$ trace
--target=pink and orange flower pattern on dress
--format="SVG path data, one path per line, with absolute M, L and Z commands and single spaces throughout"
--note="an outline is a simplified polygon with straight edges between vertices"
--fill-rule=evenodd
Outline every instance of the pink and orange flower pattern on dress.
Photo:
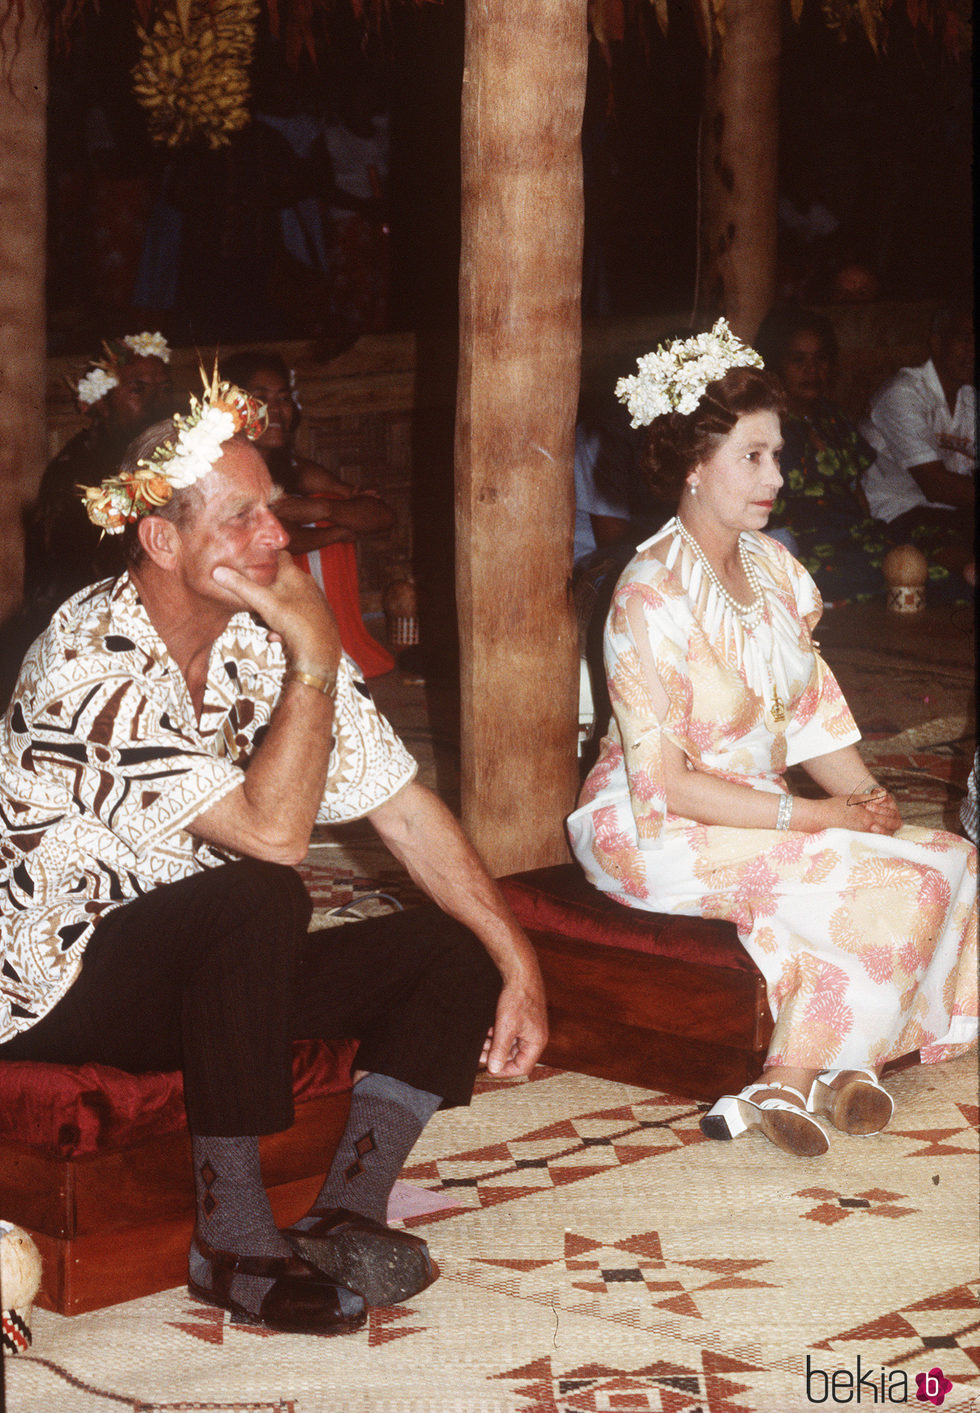
M 769 536 L 747 533 L 743 538 L 764 587 L 768 612 L 756 627 L 747 628 L 704 575 L 671 521 L 634 558 L 617 585 L 606 629 L 604 652 L 614 718 L 568 825 L 573 851 L 592 884 L 625 905 L 656 911 L 730 919 L 766 980 L 775 1026 L 769 1059 L 782 1065 L 817 1069 L 874 1065 L 917 1050 L 926 1063 L 951 1057 L 977 1041 L 977 855 L 974 845 L 954 834 L 905 826 L 892 837 L 834 828 L 814 833 L 709 825 L 672 815 L 667 808 L 660 749 L 665 736 L 682 749 L 692 767 L 763 791 L 786 793 L 785 769 L 856 742 L 860 735 L 835 678 L 821 658 L 810 636 L 823 607 L 808 573 Z M 654 708 L 642 666 L 649 654 L 669 704 L 662 722 Z M 783 722 L 775 720 L 769 705 L 775 693 L 788 708 Z M 638 642 L 632 627 L 640 619 L 646 642 Z

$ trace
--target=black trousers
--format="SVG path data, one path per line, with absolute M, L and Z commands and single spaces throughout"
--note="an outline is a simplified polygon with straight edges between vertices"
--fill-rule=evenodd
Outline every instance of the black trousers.
M 98 923 L 84 953 L 81 973 L 55 1007 L 31 1028 L 0 1046 L 0 1059 L 29 1059 L 71 1064 L 102 1063 L 132 1072 L 182 1069 L 189 1126 L 194 1133 L 229 1136 L 275 1132 L 289 1127 L 293 1118 L 291 1055 L 293 1039 L 358 1039 L 357 1068 L 382 1073 L 442 1097 L 443 1107 L 467 1103 L 501 983 L 498 971 L 473 933 L 431 905 L 308 934 L 311 903 L 298 874 L 291 868 L 248 860 L 197 873 L 111 911 Z

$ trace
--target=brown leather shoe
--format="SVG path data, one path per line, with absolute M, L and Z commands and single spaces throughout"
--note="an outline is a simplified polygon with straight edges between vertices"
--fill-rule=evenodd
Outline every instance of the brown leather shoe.
M 358 1294 L 325 1278 L 321 1272 L 299 1256 L 277 1257 L 249 1257 L 214 1248 L 195 1233 L 192 1246 L 210 1265 L 210 1283 L 207 1288 L 189 1277 L 188 1288 L 199 1299 L 226 1309 L 247 1323 L 260 1323 L 284 1332 L 327 1335 L 351 1332 L 361 1327 L 368 1317 L 365 1302 Z M 239 1304 L 229 1293 L 235 1275 L 254 1276 L 271 1279 L 274 1283 L 264 1296 L 258 1315 Z
M 282 1234 L 302 1256 L 330 1279 L 358 1292 L 371 1306 L 386 1306 L 417 1294 L 435 1281 L 440 1274 L 424 1240 L 408 1233 L 394 1230 L 370 1217 L 342 1208 L 314 1209 L 308 1215 L 317 1220 L 307 1231 L 293 1227 Z

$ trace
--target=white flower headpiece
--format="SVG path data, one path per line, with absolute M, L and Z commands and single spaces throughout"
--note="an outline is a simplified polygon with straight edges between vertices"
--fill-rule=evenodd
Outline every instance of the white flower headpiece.
M 145 331 L 139 334 L 124 336 L 121 341 L 132 352 L 135 357 L 156 357 L 168 364 L 171 359 L 171 351 L 165 337 L 159 332 Z
M 217 363 L 210 383 L 202 368 L 204 391 L 201 400 L 191 397 L 191 411 L 186 417 L 178 414 L 172 418 L 177 434 L 175 440 L 158 447 L 151 458 L 140 460 L 135 470 L 106 478 L 96 487 L 80 487 L 89 519 L 107 534 L 120 534 L 126 525 L 167 503 L 177 489 L 188 487 L 210 471 L 222 453 L 222 445 L 240 432 L 252 440 L 259 438 L 267 425 L 266 406 L 231 384 L 219 381 Z
M 138 357 L 155 357 L 168 364 L 171 359 L 171 350 L 163 333 L 145 331 L 102 343 L 106 358 L 95 361 L 77 385 L 76 394 L 79 402 L 87 407 L 97 402 L 119 383 L 118 370 L 120 365 Z
M 648 426 L 656 418 L 674 411 L 685 415 L 695 411 L 709 383 L 722 377 L 731 368 L 745 366 L 764 367 L 761 356 L 732 333 L 724 319 L 719 319 L 710 332 L 658 346 L 657 350 L 638 358 L 638 374 L 620 378 L 616 386 L 616 396 L 630 411 L 633 427 Z
M 77 395 L 78 401 L 87 407 L 99 401 L 114 387 L 118 385 L 118 379 L 115 374 L 108 372 L 101 364 L 94 367 L 82 377 L 77 386 Z

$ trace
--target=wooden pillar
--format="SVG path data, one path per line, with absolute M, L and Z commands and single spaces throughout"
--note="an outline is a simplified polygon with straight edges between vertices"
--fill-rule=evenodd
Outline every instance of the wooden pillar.
M 572 471 L 581 339 L 582 186 L 580 136 L 585 89 L 587 45 L 585 0 L 468 0 L 462 106 L 462 248 L 460 278 L 460 351 L 456 431 L 457 590 L 461 665 L 462 824 L 495 875 L 566 859 L 563 818 L 573 806 L 576 790 L 577 635 L 570 595 L 574 496 Z
M 702 208 L 700 242 L 699 319 L 706 325 L 723 313 L 740 337 L 751 341 L 775 297 L 779 123 L 778 97 L 781 37 L 779 0 L 724 0 L 724 35 L 714 34 L 707 60 L 707 77 L 701 151 Z
M 21 506 L 35 493 L 45 462 L 45 312 L 47 27 L 45 0 L 23 0 L 23 5 L 0 4 L 0 230 L 0 546 L 0 621 L 16 607 L 21 597 L 22 567 Z

